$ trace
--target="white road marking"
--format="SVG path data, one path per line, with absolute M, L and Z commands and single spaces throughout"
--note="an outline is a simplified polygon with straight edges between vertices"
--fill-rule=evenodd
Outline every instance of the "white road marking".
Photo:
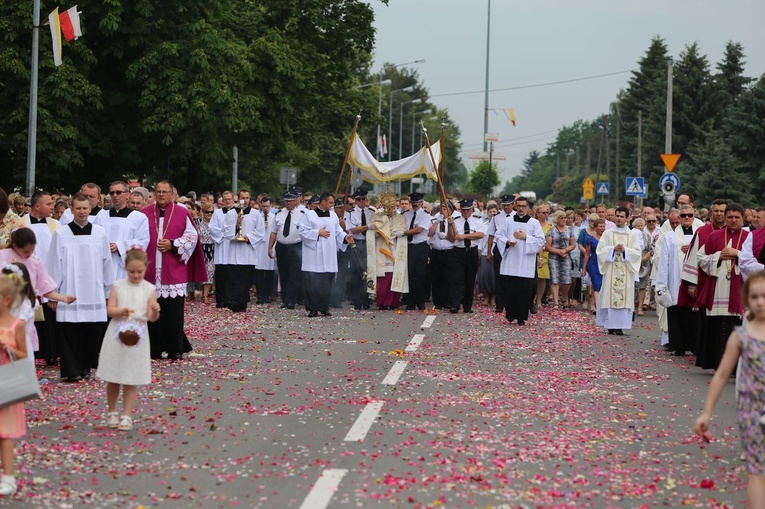
M 424 321 L 421 326 L 421 328 L 430 328 L 434 321 L 435 321 L 436 317 L 435 315 L 431 315 L 427 317 L 426 317 Z
M 408 345 L 405 349 L 406 352 L 413 352 L 417 350 L 424 338 L 424 334 L 414 334 L 412 339 Z
M 299 509 L 323 509 L 327 507 L 332 497 L 334 496 L 341 481 L 348 471 L 347 469 L 326 469 L 321 474 L 319 478 L 301 505 Z
M 378 415 L 385 402 L 376 400 L 368 403 L 353 425 L 344 439 L 344 441 L 363 441 L 365 437 Z
M 382 382 L 383 385 L 395 385 L 401 375 L 404 371 L 408 364 L 408 361 L 396 361 L 391 369 L 387 375 Z

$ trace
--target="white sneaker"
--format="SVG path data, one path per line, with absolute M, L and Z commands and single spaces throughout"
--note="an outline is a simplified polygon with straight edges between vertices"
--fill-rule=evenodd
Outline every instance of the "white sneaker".
M 0 479 L 0 496 L 9 496 L 14 494 L 17 490 L 17 484 L 16 480 L 13 476 L 3 475 Z

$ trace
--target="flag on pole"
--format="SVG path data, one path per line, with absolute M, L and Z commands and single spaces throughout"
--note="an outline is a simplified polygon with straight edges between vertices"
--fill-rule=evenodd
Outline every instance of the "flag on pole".
M 387 135 L 383 134 L 382 139 L 382 154 L 383 156 L 387 156 L 388 152 L 387 141 L 386 136 Z
M 54 63 L 58 68 L 62 63 L 62 43 L 61 38 L 62 32 L 67 42 L 70 42 L 82 36 L 79 13 L 76 5 L 63 13 L 59 14 L 58 7 L 51 12 L 48 17 L 51 32 L 53 49 Z
M 508 109 L 505 111 L 506 115 L 513 126 L 516 126 L 516 118 L 513 109 Z
M 77 11 L 77 4 L 63 13 L 59 17 L 60 28 L 64 35 L 65 39 L 69 42 L 78 38 L 82 35 L 79 16 L 80 12 Z
M 52 39 L 52 43 L 54 62 L 55 66 L 59 67 L 62 63 L 61 27 L 60 27 L 58 7 L 56 7 L 53 12 L 50 13 L 48 17 Z

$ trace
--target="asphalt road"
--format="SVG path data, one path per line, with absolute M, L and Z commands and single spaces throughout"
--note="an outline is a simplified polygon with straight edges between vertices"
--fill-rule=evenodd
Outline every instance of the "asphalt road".
M 659 346 L 655 317 L 642 317 L 627 337 L 605 336 L 593 326 L 593 317 L 574 311 L 542 311 L 524 327 L 508 325 L 502 317 L 480 306 L 475 314 L 337 310 L 334 317 L 307 319 L 304 312 L 283 310 L 274 305 L 253 307 L 243 315 L 196 303 L 187 304 L 188 332 L 197 351 L 183 362 L 154 361 L 154 384 L 140 389 L 134 431 L 120 432 L 105 428 L 105 388 L 96 380 L 73 385 L 58 383 L 56 369 L 39 367 L 46 398 L 27 404 L 28 435 L 17 444 L 20 491 L 12 500 L 0 500 L 0 507 L 211 508 L 245 507 L 310 509 L 372 507 L 428 508 L 625 507 L 742 507 L 747 477 L 740 456 L 732 384 L 719 403 L 712 430 L 716 440 L 704 447 L 693 437 L 692 424 L 702 405 L 711 375 L 692 366 L 692 359 L 672 357 Z

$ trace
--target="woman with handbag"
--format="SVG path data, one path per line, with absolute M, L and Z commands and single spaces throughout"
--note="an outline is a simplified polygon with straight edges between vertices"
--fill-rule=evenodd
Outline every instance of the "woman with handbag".
M 24 321 L 13 317 L 11 313 L 12 306 L 20 299 L 25 285 L 22 279 L 15 273 L 7 274 L 4 270 L 0 276 L 0 365 L 5 365 L 16 359 L 22 359 L 27 356 L 24 326 Z M 8 496 L 14 494 L 18 488 L 14 475 L 14 440 L 25 435 L 26 431 L 23 403 L 16 403 L 0 408 L 0 459 L 3 471 L 0 481 L 0 496 Z M 0 381 L 0 395 L 3 391 L 3 383 Z

